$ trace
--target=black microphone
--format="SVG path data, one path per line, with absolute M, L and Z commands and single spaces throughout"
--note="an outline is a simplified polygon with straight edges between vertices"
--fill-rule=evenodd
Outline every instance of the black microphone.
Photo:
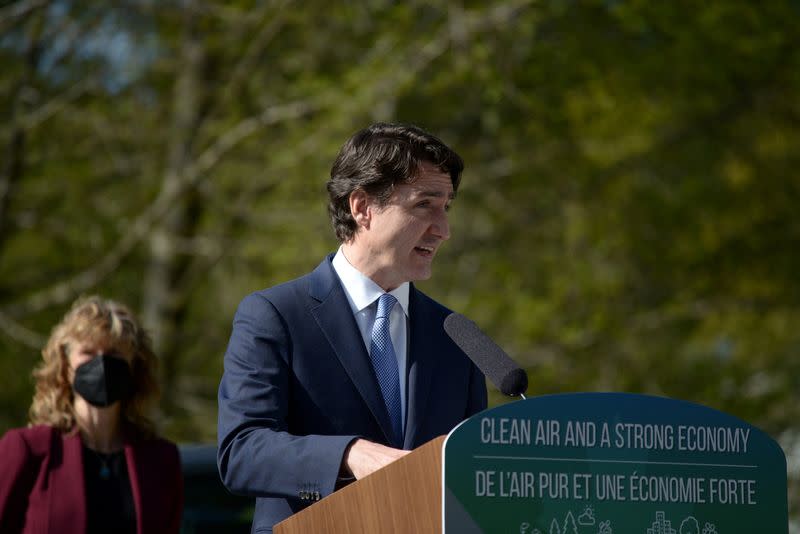
M 444 330 L 448 335 L 466 354 L 502 393 L 508 396 L 516 396 L 523 395 L 527 389 L 528 381 L 526 373 L 495 343 L 485 334 L 481 331 L 475 323 L 464 316 L 454 312 L 444 319 Z

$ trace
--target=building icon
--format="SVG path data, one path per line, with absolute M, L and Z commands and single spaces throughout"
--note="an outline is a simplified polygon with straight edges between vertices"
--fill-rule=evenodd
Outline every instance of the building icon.
M 671 521 L 665 519 L 665 514 L 662 510 L 656 513 L 656 520 L 653 522 L 651 527 L 647 529 L 647 534 L 677 534 L 675 529 L 671 525 Z

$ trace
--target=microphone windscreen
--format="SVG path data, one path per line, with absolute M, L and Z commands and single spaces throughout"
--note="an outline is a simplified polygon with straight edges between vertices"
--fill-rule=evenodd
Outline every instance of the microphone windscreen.
M 527 389 L 528 381 L 526 373 L 495 343 L 485 334 L 478 327 L 475 323 L 458 313 L 452 313 L 444 320 L 444 330 L 453 341 L 458 345 L 493 384 L 504 394 L 510 396 L 517 396 L 523 394 Z

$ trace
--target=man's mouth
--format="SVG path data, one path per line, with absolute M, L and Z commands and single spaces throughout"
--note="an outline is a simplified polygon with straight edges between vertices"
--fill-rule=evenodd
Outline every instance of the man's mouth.
M 434 254 L 435 248 L 434 247 L 426 246 L 419 246 L 415 247 L 415 249 L 418 253 L 424 256 L 430 256 Z

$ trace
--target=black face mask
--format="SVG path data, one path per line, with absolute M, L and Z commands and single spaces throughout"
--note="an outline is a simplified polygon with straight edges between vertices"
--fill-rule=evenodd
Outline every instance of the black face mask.
M 132 392 L 133 387 L 131 370 L 126 361 L 108 354 L 102 354 L 76 368 L 73 390 L 93 406 L 106 407 L 120 400 L 127 399 Z

